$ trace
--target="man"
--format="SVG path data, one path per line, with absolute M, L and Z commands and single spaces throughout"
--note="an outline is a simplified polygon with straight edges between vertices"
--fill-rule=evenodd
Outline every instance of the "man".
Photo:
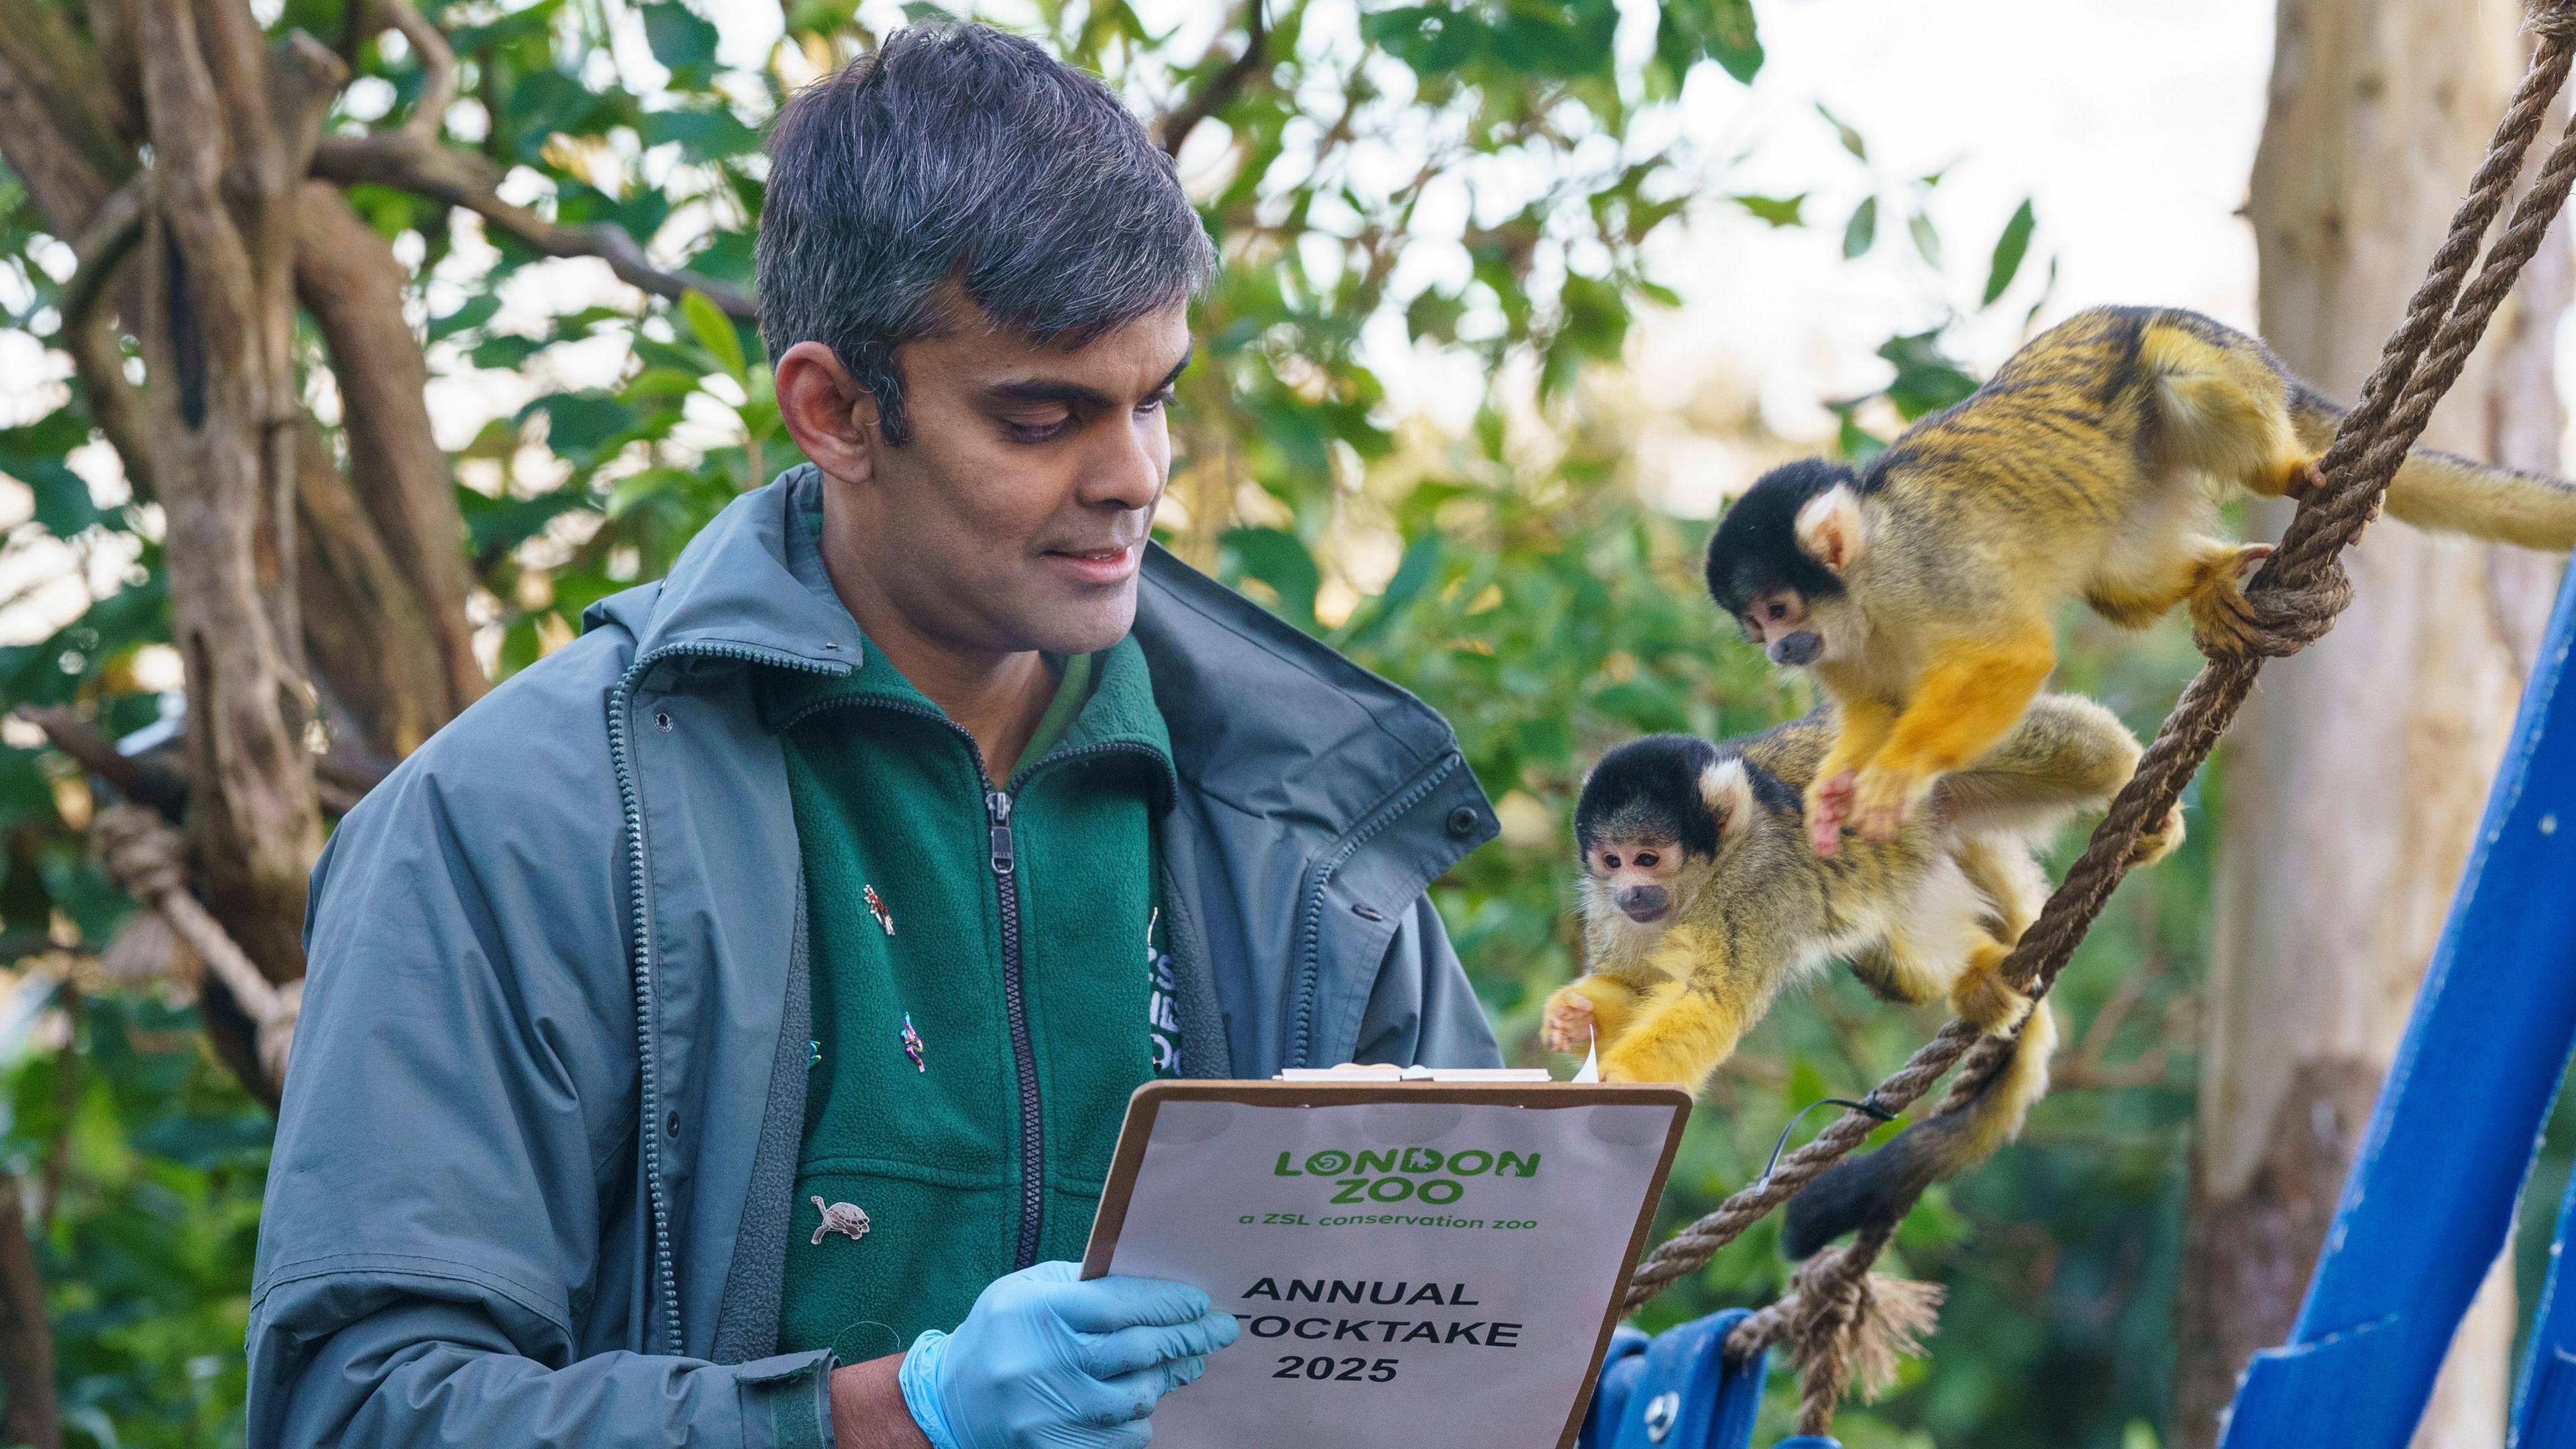
M 656 583 L 594 606 L 583 638 L 506 682 L 396 770 L 340 827 L 315 874 L 310 983 L 277 1138 L 249 1333 L 252 1444 L 1137 1445 L 1154 1402 L 1234 1333 L 1195 1289 L 1073 1274 L 1128 1092 L 1157 1072 L 1248 1077 L 1345 1060 L 1491 1065 L 1496 1047 L 1423 889 L 1494 829 L 1488 805 L 1437 715 L 1153 549 L 1146 536 L 1169 466 L 1163 407 L 1189 356 L 1185 309 L 1213 256 L 1167 160 L 1101 84 L 994 30 L 913 28 L 793 104 L 779 124 L 759 254 L 765 327 L 785 423 L 811 462 L 727 508 Z

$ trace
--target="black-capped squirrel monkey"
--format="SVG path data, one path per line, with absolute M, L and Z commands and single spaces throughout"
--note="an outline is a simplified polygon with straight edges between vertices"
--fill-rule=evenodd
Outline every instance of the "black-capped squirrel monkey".
M 1970 1111 L 1916 1127 L 1852 1167 L 1880 1165 L 1833 1192 L 1842 1217 L 1871 1211 L 1896 1185 L 1979 1161 L 2017 1133 L 2029 1105 L 2045 1092 L 2054 1020 L 2001 978 L 1998 967 L 2044 900 L 2047 885 L 2032 855 L 2033 842 L 2075 812 L 2101 805 L 2127 781 L 2141 752 L 2135 739 L 2107 709 L 2078 697 L 2039 698 L 1992 751 L 1942 780 L 1931 801 L 1884 841 L 1862 840 L 1829 860 L 1809 848 L 1801 800 L 1835 737 L 1829 709 L 1724 746 L 1677 734 L 1648 737 L 1611 750 L 1584 781 L 1575 816 L 1589 973 L 1551 995 L 1543 1012 L 1542 1043 L 1575 1054 L 1597 1043 L 1604 1080 L 1673 1082 L 1697 1090 L 1791 979 L 1841 956 L 1879 994 L 1907 1002 L 1941 1001 L 1992 1033 L 2022 1028 L 2012 1059 Z M 2183 835 L 2178 812 L 2141 849 L 2141 862 L 2162 857 Z
M 2271 549 L 2217 537 L 2217 505 L 2238 489 L 2268 497 L 2303 494 L 2343 412 L 2298 379 L 2258 340 L 2186 310 L 2105 307 L 2080 313 L 2029 342 L 1970 398 L 1911 427 L 1863 470 L 1816 458 L 1770 471 L 1729 509 L 1712 538 L 1705 571 L 1714 598 L 1777 663 L 1809 668 L 1842 710 L 1843 728 L 1810 791 L 1809 825 L 1819 854 L 1833 853 L 1844 825 L 1885 841 L 1937 778 L 1977 757 L 2009 731 L 2053 668 L 2052 614 L 2076 598 L 2113 623 L 2141 629 L 2182 603 L 2201 633 L 2219 643 L 2244 639 L 2251 617 L 2237 579 Z M 2420 448 L 2406 458 L 2385 498 L 2387 511 L 2409 522 L 2552 551 L 2576 547 L 2576 486 Z

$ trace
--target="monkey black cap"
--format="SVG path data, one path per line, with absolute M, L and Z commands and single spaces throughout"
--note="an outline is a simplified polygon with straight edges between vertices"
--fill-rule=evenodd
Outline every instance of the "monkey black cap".
M 1729 507 L 1712 536 L 1706 559 L 1706 580 L 1713 598 L 1729 616 L 1738 615 L 1760 594 L 1786 588 L 1807 599 L 1832 597 L 1844 591 L 1842 580 L 1805 552 L 1796 539 L 1796 518 L 1808 502 L 1838 485 L 1863 490 L 1863 482 L 1850 466 L 1818 457 L 1785 464 L 1768 472 Z
M 1720 756 L 1718 748 L 1705 740 L 1682 734 L 1658 734 L 1628 742 L 1607 753 L 1586 778 L 1576 804 L 1575 825 L 1578 848 L 1588 856 L 1602 839 L 1668 839 L 1678 843 L 1687 855 L 1713 856 L 1718 846 L 1718 822 L 1702 802 L 1699 779 Z

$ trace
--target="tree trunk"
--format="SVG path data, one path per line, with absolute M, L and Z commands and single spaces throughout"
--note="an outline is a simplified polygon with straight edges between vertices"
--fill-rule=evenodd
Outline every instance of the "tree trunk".
M 2274 664 L 2238 721 L 2226 755 L 2218 885 L 2179 1334 L 2175 1444 L 2208 1446 L 2248 1356 L 2286 1338 L 2456 884 L 2511 720 L 2553 568 L 2514 551 L 2384 524 L 2347 557 L 2357 597 L 2332 633 L 2308 652 Z M 2353 398 L 2438 244 L 2528 55 L 2519 6 L 2504 0 L 2281 0 L 2269 109 L 2251 184 L 2263 332 L 2289 365 L 2332 394 Z M 2428 444 L 2556 469 L 2558 425 L 2549 345 L 2569 284 L 2563 251 L 2537 263 L 2425 437 Z M 2510 1279 L 2499 1270 L 2471 1308 L 2417 1435 L 2417 1445 L 2461 1449 L 2502 1444 L 2514 1313 Z M 2286 512 L 2267 508 L 2253 524 L 2276 534 Z
M 0 1406 L 0 1441 L 40 1449 L 60 1449 L 61 1437 L 53 1342 L 45 1310 L 43 1288 L 28 1230 L 19 1183 L 14 1174 L 0 1170 L 0 1393 L 6 1393 L 6 1406 Z

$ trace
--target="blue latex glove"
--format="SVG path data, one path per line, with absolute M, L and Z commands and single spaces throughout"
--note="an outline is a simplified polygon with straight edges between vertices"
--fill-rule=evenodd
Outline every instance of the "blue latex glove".
M 1162 1395 L 1201 1376 L 1205 1356 L 1233 1342 L 1240 1330 L 1233 1315 L 1215 1312 L 1208 1296 L 1193 1286 L 1119 1275 L 1080 1282 L 1076 1263 L 1051 1261 L 1011 1274 L 989 1284 L 955 1333 L 924 1332 L 907 1352 L 898 1379 L 908 1409 L 935 1449 L 1138 1449 L 1151 1438 L 1147 1420 Z

